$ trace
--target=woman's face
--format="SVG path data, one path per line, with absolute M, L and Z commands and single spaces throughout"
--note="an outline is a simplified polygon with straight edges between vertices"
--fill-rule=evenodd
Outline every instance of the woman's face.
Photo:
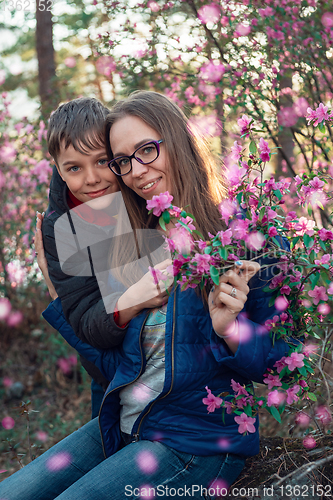
M 167 155 L 164 142 L 160 143 L 160 153 L 157 159 L 151 163 L 145 165 L 132 158 L 132 170 L 127 174 L 122 177 L 124 183 L 141 197 L 148 201 L 154 196 L 167 191 L 171 194 L 170 172 L 167 160 Z M 136 149 L 152 140 L 157 141 L 164 139 L 152 128 L 142 120 L 135 116 L 128 115 L 115 122 L 112 126 L 110 132 L 110 144 L 114 158 L 121 156 L 129 156 L 133 154 Z

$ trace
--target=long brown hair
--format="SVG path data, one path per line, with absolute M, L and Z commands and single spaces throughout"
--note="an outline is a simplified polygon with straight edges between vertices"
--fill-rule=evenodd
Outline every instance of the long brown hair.
M 110 143 L 110 130 L 115 123 L 125 116 L 134 116 L 139 118 L 156 131 L 163 140 L 163 145 L 166 149 L 172 186 L 173 203 L 194 215 L 196 220 L 195 226 L 207 240 L 209 232 L 215 234 L 224 227 L 218 205 L 226 196 L 227 192 L 226 185 L 222 172 L 222 166 L 218 169 L 205 140 L 194 131 L 189 128 L 187 118 L 177 105 L 164 95 L 151 91 L 135 91 L 127 98 L 114 105 L 106 119 L 105 134 L 105 141 L 109 159 L 114 158 Z M 159 218 L 148 214 L 146 207 L 146 201 L 125 185 L 123 179 L 119 177 L 119 184 L 133 229 L 157 228 Z M 117 259 L 117 252 L 113 253 L 112 260 Z

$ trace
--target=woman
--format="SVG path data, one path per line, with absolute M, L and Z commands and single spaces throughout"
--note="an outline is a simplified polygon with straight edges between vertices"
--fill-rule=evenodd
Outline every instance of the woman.
M 79 340 L 64 320 L 58 298 L 47 310 L 45 316 L 79 352 L 96 364 L 110 382 L 98 417 L 49 450 L 33 462 L 0 484 L 0 498 L 8 500 L 20 499 L 95 500 L 168 496 L 167 490 L 172 497 L 213 498 L 234 481 L 242 470 L 245 458 L 259 452 L 258 421 L 255 433 L 244 436 L 239 433 L 233 415 L 226 414 L 223 422 L 220 408 L 209 415 L 202 401 L 206 394 L 205 385 L 216 395 L 224 391 L 230 392 L 231 379 L 242 385 L 252 380 L 261 382 L 263 373 L 289 351 L 289 345 L 278 339 L 273 346 L 269 334 L 263 332 L 262 324 L 276 312 L 269 304 L 270 295 L 262 291 L 268 281 L 255 277 L 250 288 L 247 283 L 260 269 L 257 263 L 244 261 L 221 277 L 219 286 L 211 290 L 207 298 L 192 289 L 182 292 L 177 288 L 171 290 L 170 296 L 162 289 L 156 286 L 150 272 L 132 285 L 130 274 L 115 276 L 129 287 L 117 301 L 118 324 L 130 323 L 122 346 L 106 351 L 95 349 Z M 113 108 L 107 120 L 106 130 L 109 143 L 110 167 L 120 179 L 121 190 L 136 239 L 136 245 L 122 247 L 112 253 L 111 268 L 117 269 L 131 259 L 145 243 L 142 230 L 158 228 L 158 218 L 147 213 L 146 201 L 167 190 L 173 196 L 175 205 L 185 207 L 195 215 L 197 228 L 206 236 L 222 228 L 218 206 L 225 193 L 223 181 L 215 171 L 206 148 L 188 128 L 186 118 L 176 105 L 162 95 L 152 92 L 136 92 Z M 160 268 L 165 270 L 167 263 L 161 263 Z

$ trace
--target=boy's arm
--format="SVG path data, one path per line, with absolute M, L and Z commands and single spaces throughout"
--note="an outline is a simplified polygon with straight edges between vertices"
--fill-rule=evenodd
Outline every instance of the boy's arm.
M 65 317 L 72 327 L 78 337 L 83 341 L 97 348 L 106 349 L 120 344 L 125 336 L 126 328 L 120 328 L 114 321 L 113 313 L 107 314 L 97 280 L 92 275 L 89 262 L 89 256 L 83 251 L 76 253 L 77 266 L 83 270 L 80 276 L 70 276 L 63 272 L 59 263 L 54 234 L 54 219 L 51 214 L 44 217 L 43 224 L 43 240 L 50 278 L 61 301 Z M 64 237 L 67 245 L 72 245 L 75 251 L 75 243 L 73 235 L 70 231 Z M 115 294 L 115 300 L 120 294 Z

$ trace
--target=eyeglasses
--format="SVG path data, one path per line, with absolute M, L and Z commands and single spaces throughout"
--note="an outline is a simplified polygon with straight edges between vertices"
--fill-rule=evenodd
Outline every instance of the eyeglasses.
M 122 156 L 115 158 L 108 163 L 108 167 L 112 170 L 112 172 L 118 176 L 123 176 L 128 174 L 132 169 L 132 158 L 136 159 L 140 163 L 145 165 L 151 163 L 157 159 L 160 153 L 160 145 L 163 141 L 163 139 L 156 141 L 151 141 L 137 148 L 131 156 Z

